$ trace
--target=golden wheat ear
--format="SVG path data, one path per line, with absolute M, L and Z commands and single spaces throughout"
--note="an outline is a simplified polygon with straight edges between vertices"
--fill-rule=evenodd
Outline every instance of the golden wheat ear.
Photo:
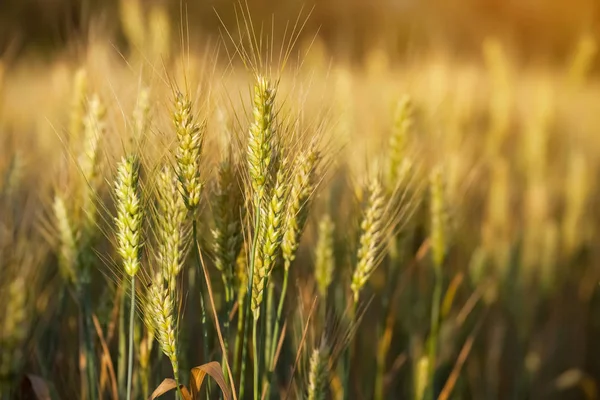
M 196 210 L 200 202 L 202 184 L 200 174 L 200 160 L 202 152 L 206 127 L 206 122 L 198 123 L 195 119 L 192 108 L 192 103 L 188 96 L 181 93 L 177 93 L 175 101 L 175 108 L 172 116 L 177 138 L 177 146 L 175 154 L 176 162 L 176 172 L 181 186 L 183 199 L 187 208 L 192 211 Z
M 386 223 L 384 220 L 386 203 L 382 185 L 376 177 L 369 185 L 369 198 L 368 202 L 361 225 L 361 235 L 359 241 L 359 248 L 357 254 L 357 263 L 352 278 L 351 289 L 353 293 L 354 301 L 357 304 L 361 290 L 377 266 L 379 255 L 379 251 L 384 235 L 384 228 Z
M 179 182 L 171 166 L 166 164 L 157 175 L 157 209 L 154 216 L 156 228 L 156 251 L 155 258 L 161 272 L 169 284 L 169 291 L 175 293 L 177 277 L 182 269 L 186 253 L 186 249 L 189 236 L 189 229 L 186 223 L 187 215 L 187 209 L 179 190 Z
M 327 397 L 327 387 L 329 383 L 329 349 L 324 340 L 322 345 L 316 348 L 314 348 L 309 361 L 309 368 L 308 387 L 307 400 L 325 400 Z

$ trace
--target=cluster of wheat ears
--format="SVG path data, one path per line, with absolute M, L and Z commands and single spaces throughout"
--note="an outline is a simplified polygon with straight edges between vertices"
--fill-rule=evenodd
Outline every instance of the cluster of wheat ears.
M 225 398 L 246 398 L 245 389 L 251 386 L 254 399 L 268 397 L 277 378 L 275 374 L 286 317 L 284 309 L 298 307 L 287 295 L 288 281 L 311 209 L 330 164 L 321 129 L 298 131 L 297 120 L 292 125 L 279 116 L 277 101 L 277 82 L 256 74 L 252 94 L 252 110 L 247 132 L 239 146 L 231 137 L 217 166 L 207 212 L 200 211 L 205 190 L 204 162 L 207 122 L 196 114 L 189 92 L 174 92 L 171 111 L 174 142 L 160 163 L 144 162 L 144 143 L 151 128 L 150 95 L 148 89 L 140 90 L 131 121 L 131 141 L 124 144 L 125 153 L 117 163 L 111 188 L 115 211 L 110 225 L 116 256 L 112 263 L 121 269 L 116 278 L 121 289 L 120 312 L 128 312 L 128 326 L 125 330 L 127 358 L 119 367 L 128 370 L 122 393 L 131 399 L 134 368 L 147 391 L 150 353 L 154 339 L 171 364 L 174 380 L 165 380 L 150 398 L 175 388 L 184 399 L 198 394 L 205 373 L 214 378 Z M 83 210 L 69 210 L 69 199 L 59 192 L 55 193 L 53 207 L 60 271 L 74 292 L 81 309 L 86 394 L 91 398 L 98 398 L 98 369 L 90 304 L 90 269 L 94 238 L 97 233 L 99 173 L 98 166 L 99 144 L 107 134 L 105 109 L 98 97 L 89 97 L 85 92 L 85 71 L 80 70 L 76 78 L 72 126 L 82 134 L 81 151 L 77 159 L 81 181 L 78 186 Z M 357 321 L 357 308 L 362 290 L 384 255 L 386 242 L 395 236 L 397 223 L 410 216 L 411 199 L 408 179 L 412 162 L 403 149 L 410 125 L 410 102 L 406 99 L 401 103 L 385 185 L 383 170 L 368 176 L 355 263 L 347 290 L 352 303 L 346 336 Z M 193 369 L 189 388 L 181 384 L 180 337 L 185 321 L 180 313 L 185 290 L 191 290 L 184 276 L 191 267 L 196 275 L 202 335 L 195 340 L 203 346 L 202 355 L 207 362 L 215 354 L 214 343 L 218 344 L 217 360 Z M 324 332 L 319 344 L 312 350 L 307 397 L 325 398 L 335 357 L 334 345 L 349 338 L 330 338 Z M 333 221 L 326 213 L 320 225 L 314 274 L 323 308 L 334 274 Z M 222 282 L 219 292 L 222 297 L 217 304 L 203 252 L 208 253 Z M 434 221 L 436 254 L 443 259 L 442 217 L 438 215 Z M 434 183 L 437 214 L 443 213 L 443 189 L 439 178 Z M 203 248 L 199 226 L 211 228 Z M 248 362 L 254 379 L 248 386 L 244 381 Z M 142 320 L 145 325 L 143 339 L 134 337 Z M 134 362 L 135 340 L 139 341 L 138 362 Z M 348 379 L 350 366 L 345 364 L 342 373 Z M 349 383 L 346 379 L 344 391 L 348 397 Z M 230 329 L 235 318 L 238 329 Z
M 483 45 L 484 68 L 478 70 L 433 58 L 404 67 L 401 78 L 375 55 L 364 70 L 328 66 L 319 55 L 319 44 L 294 67 L 284 70 L 298 36 L 294 34 L 277 62 L 273 62 L 273 43 L 254 35 L 252 21 L 244 15 L 241 41 L 234 41 L 226 64 L 206 50 L 197 57 L 186 48 L 179 57 L 151 30 L 166 23 L 161 12 L 151 13 L 148 34 L 139 23 L 124 26 L 131 44 L 151 55 L 134 54 L 125 64 L 105 42 L 91 43 L 82 62 L 57 63 L 41 83 L 32 72 L 0 71 L 0 161 L 0 301 L 7 311 L 0 318 L 0 399 L 32 392 L 39 398 L 156 398 L 170 392 L 181 399 L 360 398 L 448 399 L 453 394 L 470 398 L 524 398 L 540 392 L 552 395 L 580 386 L 589 395 L 596 387 L 585 367 L 585 356 L 576 363 L 562 360 L 558 336 L 568 345 L 576 342 L 587 319 L 564 310 L 590 309 L 599 276 L 592 240 L 599 221 L 591 206 L 598 193 L 592 179 L 599 166 L 590 155 L 600 150 L 590 131 L 598 127 L 593 108 L 583 107 L 590 93 L 583 85 L 596 48 L 592 40 L 584 37 L 564 74 L 539 70 L 519 77 L 500 43 L 491 39 Z M 20 108 L 12 103 L 22 97 L 26 105 Z M 231 72 L 236 62 L 244 72 Z

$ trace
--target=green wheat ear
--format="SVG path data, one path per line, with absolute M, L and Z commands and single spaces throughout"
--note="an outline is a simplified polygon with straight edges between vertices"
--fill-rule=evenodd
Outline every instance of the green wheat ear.
M 276 182 L 274 187 L 272 196 L 267 206 L 261 208 L 261 226 L 259 232 L 259 240 L 260 246 L 257 252 L 255 261 L 252 288 L 252 310 L 256 321 L 260 317 L 260 307 L 266 282 L 276 262 L 282 242 L 283 230 L 284 207 L 286 203 L 287 193 L 286 187 L 287 181 L 287 176 L 281 168 L 277 174 Z
M 130 155 L 122 159 L 117 168 L 117 177 L 114 185 L 114 189 L 117 206 L 117 216 L 115 220 L 117 228 L 117 251 L 122 258 L 125 272 L 130 276 L 135 276 L 140 267 L 140 250 L 142 242 L 141 237 L 142 210 L 138 192 L 139 163 L 135 157 Z
M 63 197 L 56 193 L 53 204 L 53 209 L 58 231 L 59 239 L 59 266 L 61 274 L 65 280 L 72 283 L 77 287 L 78 281 L 78 273 L 77 269 L 78 251 L 74 232 Z
M 202 151 L 206 127 L 206 123 L 197 123 L 192 112 L 192 101 L 185 95 L 179 92 L 176 97 L 174 113 L 172 117 L 177 137 L 177 147 L 175 155 L 176 161 L 176 172 L 182 188 L 182 194 L 186 207 L 193 212 L 199 205 L 202 187 L 203 186 L 200 175 L 200 159 Z
M 358 301 L 360 292 L 363 287 L 377 266 L 379 248 L 383 239 L 383 229 L 386 222 L 383 220 L 385 207 L 385 199 L 382 186 L 378 179 L 374 179 L 369 186 L 369 198 L 368 202 L 361 225 L 361 234 L 359 242 L 359 247 L 357 255 L 357 264 L 352 279 L 351 288 L 354 298 L 354 302 Z
M 297 157 L 294 167 L 294 175 L 286 210 L 283 240 L 281 245 L 284 262 L 284 267 L 286 270 L 290 268 L 292 262 L 295 258 L 301 236 L 305 226 L 309 207 L 309 200 L 315 189 L 316 183 L 316 170 L 319 159 L 319 154 L 313 147 L 309 151 L 303 152 Z
M 329 352 L 327 346 L 324 345 L 314 349 L 311 355 L 309 367 L 308 389 L 307 400 L 325 400 L 327 397 L 327 386 L 329 379 L 328 372 L 329 374 Z
M 396 187 L 398 182 L 402 181 L 407 173 L 406 169 L 408 168 L 407 150 L 410 138 L 410 134 L 413 126 L 413 108 L 411 100 L 409 96 L 404 96 L 398 103 L 395 114 L 393 129 L 390 139 L 389 146 L 389 152 L 387 180 L 386 184 L 388 191 Z
M 253 110 L 253 121 L 250 126 L 249 131 L 249 136 L 247 148 L 247 155 L 250 179 L 254 194 L 254 204 L 256 206 L 264 196 L 270 167 L 272 161 L 273 141 L 275 136 L 274 109 L 274 102 L 276 91 L 274 87 L 266 78 L 261 77 L 257 77 L 254 89 Z
M 176 279 L 182 269 L 189 229 L 186 225 L 187 208 L 178 189 L 178 181 L 170 165 L 166 165 L 157 175 L 157 199 L 156 227 L 157 247 L 156 260 L 164 276 L 169 281 L 169 288 L 172 292 L 175 288 Z
M 326 298 L 329 287 L 332 281 L 333 275 L 335 268 L 334 245 L 334 224 L 329 214 L 325 214 L 322 218 L 319 224 L 318 233 L 318 239 L 315 251 L 315 277 L 317 282 L 319 293 L 323 298 Z
M 442 266 L 446 253 L 446 209 L 443 176 L 441 167 L 436 167 L 432 172 L 430 176 L 430 206 L 431 228 L 431 244 L 434 264 L 438 267 Z
M 149 327 L 154 333 L 163 353 L 169 358 L 173 369 L 175 379 L 178 380 L 179 372 L 179 367 L 177 355 L 177 337 L 174 312 L 175 310 L 172 297 L 168 289 L 168 285 L 165 280 L 161 272 L 157 272 L 148 291 L 148 295 L 145 311 L 148 317 L 144 320 L 149 324 Z
M 236 259 L 241 249 L 243 243 L 242 220 L 241 215 L 244 211 L 243 204 L 243 195 L 239 187 L 235 174 L 234 166 L 229 158 L 221 162 L 218 168 L 218 177 L 212 203 L 213 203 L 214 227 L 211 231 L 213 238 L 213 248 L 215 255 L 215 266 L 221 273 L 227 290 L 233 290 Z

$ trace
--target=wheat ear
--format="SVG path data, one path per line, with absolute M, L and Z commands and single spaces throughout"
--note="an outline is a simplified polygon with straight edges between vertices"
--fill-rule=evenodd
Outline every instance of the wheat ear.
M 380 246 L 383 238 L 384 221 L 385 199 L 380 181 L 375 178 L 371 183 L 369 189 L 369 198 L 368 202 L 361 225 L 361 233 L 357 255 L 357 264 L 352 278 L 351 289 L 352 290 L 355 304 L 358 302 L 360 291 L 376 268 L 378 259 Z
M 141 234 L 142 212 L 138 190 L 139 162 L 135 156 L 130 155 L 122 159 L 117 168 L 117 176 L 114 186 L 116 200 L 117 214 L 115 220 L 117 228 L 117 251 L 122 258 L 124 270 L 131 280 L 131 293 L 128 362 L 127 399 L 131 399 L 133 362 L 133 340 L 135 316 L 135 278 L 140 266 L 140 250 L 142 243 Z
M 329 214 L 325 214 L 322 218 L 319 224 L 318 231 L 318 239 L 315 251 L 315 277 L 317 282 L 319 293 L 323 299 L 326 299 L 328 290 L 333 278 L 333 273 L 335 269 L 334 244 L 334 232 L 335 226 Z
M 187 208 L 178 190 L 178 181 L 170 166 L 166 165 L 159 173 L 157 179 L 157 194 L 158 200 L 156 217 L 156 224 L 157 251 L 156 258 L 163 275 L 168 282 L 170 291 L 174 293 L 176 280 L 182 268 L 189 229 L 186 225 Z
M 177 175 L 182 187 L 182 191 L 183 199 L 187 208 L 193 211 L 199 206 L 202 184 L 200 174 L 200 160 L 206 127 L 205 123 L 200 124 L 196 122 L 192 112 L 192 101 L 185 95 L 178 93 L 176 97 L 175 105 L 175 109 L 173 113 L 173 120 L 177 137 L 176 162 Z

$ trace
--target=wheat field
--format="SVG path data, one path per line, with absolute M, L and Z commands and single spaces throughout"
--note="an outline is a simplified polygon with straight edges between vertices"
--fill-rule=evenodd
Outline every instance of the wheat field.
M 232 23 L 213 15 L 221 30 L 218 39 L 199 43 L 188 34 L 192 14 L 169 15 L 162 6 L 143 9 L 138 1 L 121 1 L 119 10 L 126 51 L 109 34 L 96 27 L 74 48 L 45 57 L 0 58 L 0 305 L 0 399 L 253 399 L 598 399 L 600 312 L 598 292 L 599 264 L 600 82 L 595 70 L 597 43 L 593 35 L 580 35 L 561 62 L 522 62 L 504 40 L 484 36 L 473 57 L 461 57 L 433 49 L 397 62 L 380 48 L 366 53 L 360 63 L 334 57 L 318 33 L 310 33 L 311 10 L 300 10 L 296 21 L 257 20 L 246 1 L 230 5 L 237 18 Z

